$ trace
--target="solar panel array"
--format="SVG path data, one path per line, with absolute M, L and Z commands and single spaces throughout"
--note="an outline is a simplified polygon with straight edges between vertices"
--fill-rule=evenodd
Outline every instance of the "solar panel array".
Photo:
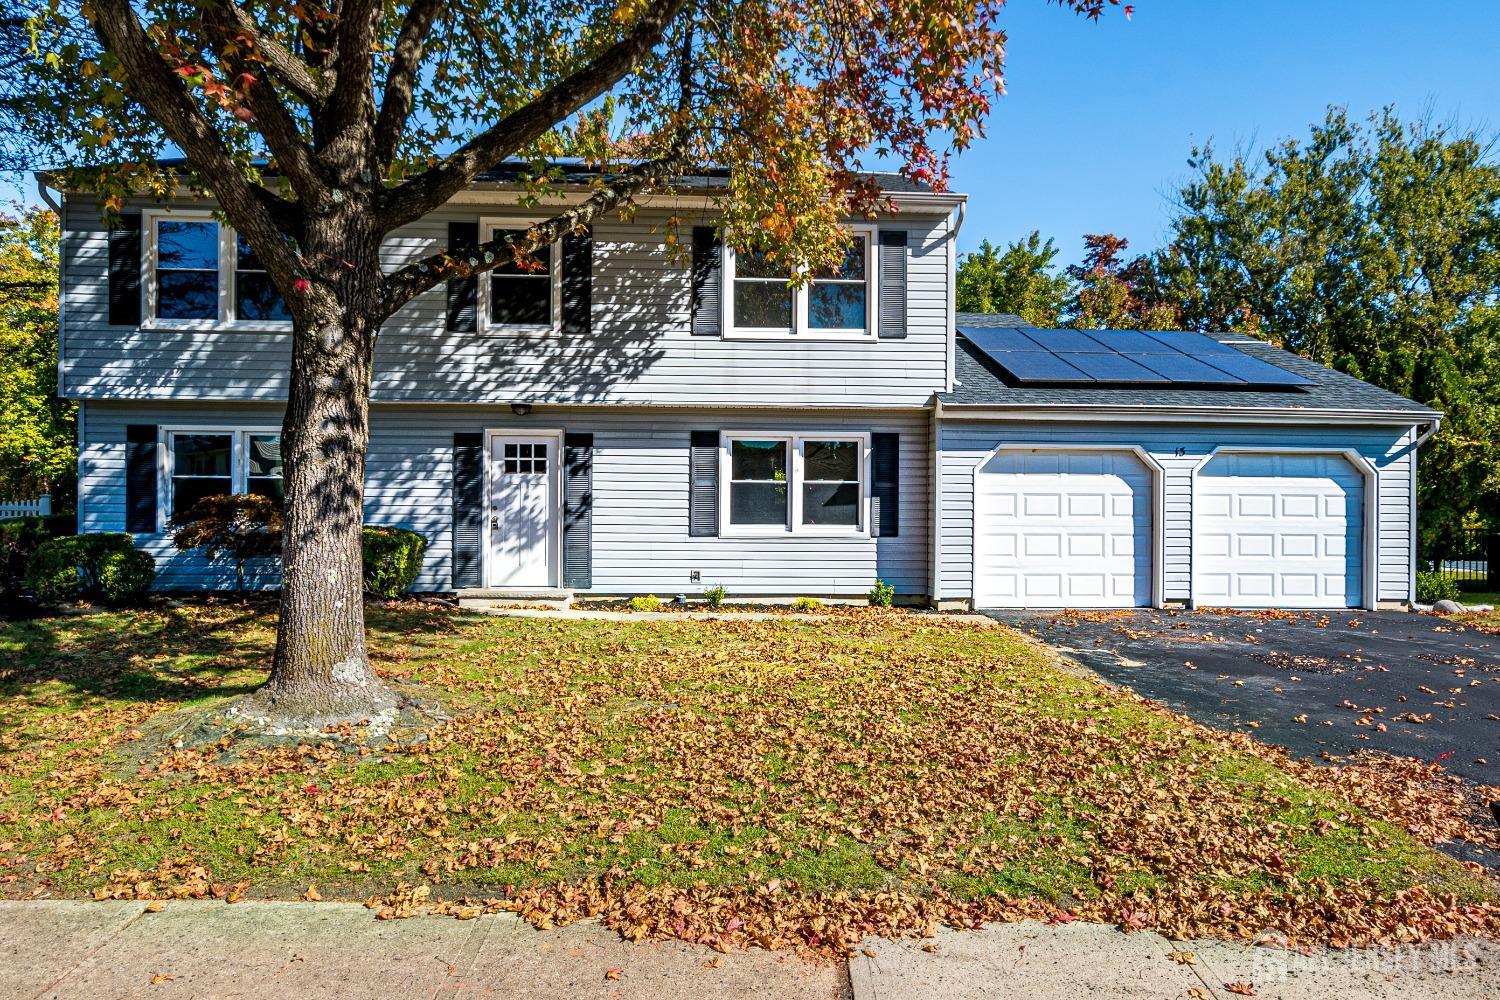
M 1312 385 L 1312 381 L 1199 334 L 1181 331 L 1105 331 L 1062 329 L 960 327 L 959 332 L 1019 384 L 1061 386 L 1138 385 L 1210 387 L 1232 389 L 1289 389 Z

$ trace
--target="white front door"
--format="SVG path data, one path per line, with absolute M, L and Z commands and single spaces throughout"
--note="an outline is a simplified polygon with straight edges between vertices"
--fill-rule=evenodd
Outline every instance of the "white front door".
M 1126 451 L 1002 450 L 977 471 L 975 489 L 975 534 L 974 597 L 977 607 L 1091 608 L 1144 606 L 1151 604 L 1152 475 L 1138 457 Z
M 548 587 L 554 584 L 553 502 L 556 471 L 555 450 L 556 442 L 553 438 L 496 436 L 491 438 L 488 585 L 494 587 Z
M 1364 477 L 1343 456 L 1307 454 L 1223 454 L 1208 462 L 1197 474 L 1194 502 L 1193 599 L 1197 606 L 1240 608 L 1345 608 L 1362 604 Z

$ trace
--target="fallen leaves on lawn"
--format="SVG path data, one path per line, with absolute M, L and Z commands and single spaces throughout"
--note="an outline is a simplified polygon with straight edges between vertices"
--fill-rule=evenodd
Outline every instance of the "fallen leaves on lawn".
M 271 634 L 265 614 L 204 606 L 114 616 L 114 628 L 87 633 L 88 619 L 51 623 L 50 653 L 0 653 L 0 681 L 13 691 L 19 718 L 0 733 L 0 753 L 16 763 L 0 781 L 0 872 L 105 899 L 242 898 L 250 887 L 284 898 L 350 884 L 380 919 L 511 911 L 542 928 L 595 916 L 630 940 L 677 938 L 723 951 L 757 945 L 845 956 L 867 936 L 904 937 L 998 920 L 1100 921 L 1182 937 L 1251 937 L 1273 928 L 1295 943 L 1365 944 L 1495 932 L 1500 920 L 1493 897 L 1462 896 L 1418 872 L 1364 869 L 1358 877 L 1321 874 L 1306 862 L 1307 845 L 1334 843 L 1344 866 L 1389 850 L 1388 822 L 1428 844 L 1458 839 L 1500 847 L 1493 829 L 1474 825 L 1469 792 L 1433 765 L 1368 754 L 1332 768 L 1294 760 L 1245 736 L 1213 732 L 1132 695 L 1062 671 L 1012 632 L 922 614 L 835 614 L 815 623 L 742 621 L 584 622 L 481 620 L 435 610 L 371 612 L 372 653 L 381 672 L 448 691 L 463 709 L 420 742 L 365 747 L 353 727 L 326 742 L 293 747 L 173 746 L 122 766 L 136 730 L 183 698 L 211 695 L 213 681 L 265 659 Z M 129 662 L 137 694 L 112 696 L 100 663 Z M 173 657 L 206 647 L 190 664 Z

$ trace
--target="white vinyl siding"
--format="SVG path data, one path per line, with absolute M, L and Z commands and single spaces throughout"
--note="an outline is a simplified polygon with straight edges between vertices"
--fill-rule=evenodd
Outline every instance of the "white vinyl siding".
M 927 413 L 833 411 L 795 419 L 750 412 L 540 407 L 522 419 L 505 407 L 373 406 L 364 509 L 367 523 L 405 526 L 424 534 L 430 543 L 416 589 L 438 591 L 450 590 L 452 434 L 486 430 L 522 435 L 541 427 L 594 434 L 593 593 L 695 594 L 720 583 L 733 595 L 865 595 L 878 577 L 906 595 L 928 595 L 931 440 Z M 688 536 L 689 441 L 692 430 L 765 431 L 769 428 L 799 434 L 812 428 L 834 440 L 880 431 L 900 434 L 900 531 L 898 536 L 788 534 L 772 538 Z M 268 405 L 87 403 L 80 459 L 79 509 L 81 531 L 124 530 L 125 427 L 129 424 L 258 428 L 279 421 L 280 408 Z M 159 559 L 161 589 L 232 588 L 232 570 L 175 551 L 167 534 L 139 536 L 139 543 Z M 692 570 L 700 571 L 700 583 L 689 580 Z
M 600 219 L 593 229 L 591 336 L 505 338 L 445 330 L 446 288 L 440 285 L 412 302 L 384 325 L 377 343 L 373 390 L 376 401 L 420 402 L 613 404 L 822 407 L 923 407 L 948 386 L 951 248 L 947 216 L 908 211 L 879 225 L 909 232 L 908 337 L 784 338 L 767 341 L 691 336 L 689 267 L 668 258 L 664 212 L 643 209 L 635 222 Z M 82 399 L 283 401 L 289 368 L 290 334 L 280 329 L 146 329 L 110 326 L 107 321 L 107 234 L 91 198 L 69 197 L 64 207 L 65 306 L 61 371 L 65 395 Z M 392 235 L 382 253 L 389 269 L 445 245 L 448 221 L 492 218 L 493 210 L 450 206 Z
M 1412 432 L 1407 428 L 1327 426 L 1167 424 L 1054 421 L 1049 423 L 944 419 L 938 430 L 939 463 L 936 589 L 941 599 L 970 599 L 973 593 L 974 468 L 1000 444 L 1139 446 L 1164 468 L 1164 482 L 1161 509 L 1162 600 L 1181 603 L 1191 600 L 1193 488 L 1193 471 L 1218 447 L 1269 447 L 1356 450 L 1378 469 L 1376 569 L 1379 601 L 1408 601 L 1412 578 Z

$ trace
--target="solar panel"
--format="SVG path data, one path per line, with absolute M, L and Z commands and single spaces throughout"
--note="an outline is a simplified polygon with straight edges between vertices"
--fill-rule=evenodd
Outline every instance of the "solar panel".
M 1196 383 L 1208 385 L 1223 385 L 1233 387 L 1244 386 L 1246 381 L 1195 358 L 1180 354 L 1159 353 L 1134 356 L 1133 360 L 1175 383 Z
M 1269 386 L 1305 386 L 1314 384 L 1311 380 L 1261 360 L 1232 350 L 1232 355 L 1215 354 L 1205 360 L 1214 367 L 1254 385 Z
M 1004 371 L 1012 383 L 1024 385 L 1117 386 L 1191 386 L 1226 389 L 1288 389 L 1315 384 L 1312 381 L 1201 334 L 1183 331 L 1106 331 L 1061 329 L 964 327 L 959 332 Z
M 1179 353 L 1176 349 L 1160 341 L 1153 339 L 1151 335 L 1141 331 L 1080 331 L 1115 352 L 1129 356 L 1140 354 L 1168 354 Z
M 1171 380 L 1123 355 L 1104 353 L 1059 353 L 1061 358 L 1099 382 L 1157 383 L 1168 384 Z
M 1221 343 L 1206 335 L 1185 331 L 1148 331 L 1144 335 L 1174 350 L 1187 355 L 1218 354 L 1240 355 L 1240 351 Z
M 1024 383 L 1036 383 L 1055 384 L 1072 383 L 1093 384 L 1096 380 L 1055 354 L 1039 350 L 1003 352 L 996 360 L 1017 380 Z
M 961 332 L 973 343 L 988 354 L 994 351 L 1038 351 L 1043 349 L 1039 343 L 1027 337 L 1019 328 L 964 328 Z
M 1038 343 L 1042 349 L 1053 352 L 1074 353 L 1114 353 L 1112 348 L 1104 345 L 1084 331 L 1069 329 L 1051 329 L 1043 330 L 1034 328 L 1028 331 L 1030 338 Z

